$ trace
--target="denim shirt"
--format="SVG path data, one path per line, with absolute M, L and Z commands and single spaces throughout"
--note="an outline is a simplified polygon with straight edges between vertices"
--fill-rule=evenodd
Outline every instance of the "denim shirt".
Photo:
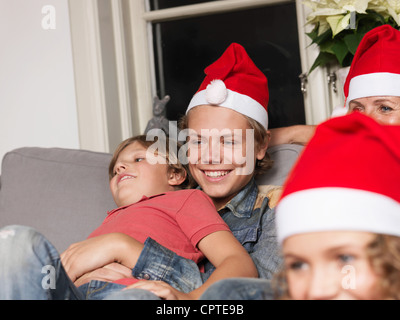
M 237 239 L 250 254 L 257 268 L 260 277 L 270 279 L 278 269 L 281 262 L 280 251 L 276 237 L 275 218 L 275 209 L 276 201 L 280 195 L 281 188 L 274 186 L 258 186 L 253 178 L 238 194 L 219 211 L 220 215 L 230 228 L 232 232 Z M 208 276 L 215 268 L 207 261 L 204 268 Z
M 257 268 L 260 278 L 271 279 L 273 275 L 278 269 L 282 261 L 276 235 L 275 220 L 275 206 L 280 195 L 281 187 L 271 186 L 257 186 L 253 178 L 238 194 L 218 212 L 230 228 L 234 235 L 249 253 Z M 206 261 L 204 265 L 204 273 L 200 272 L 198 265 L 193 261 L 179 256 L 170 250 L 162 246 L 152 239 L 148 238 L 135 266 L 132 270 L 132 275 L 138 279 L 155 280 L 163 281 L 184 292 L 190 292 L 206 281 L 215 268 L 210 262 Z

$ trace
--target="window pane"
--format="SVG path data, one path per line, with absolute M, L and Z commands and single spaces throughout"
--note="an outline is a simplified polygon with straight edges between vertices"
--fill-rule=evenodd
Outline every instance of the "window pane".
M 150 3 L 150 10 L 157 10 L 170 8 L 182 6 L 209 2 L 216 1 L 218 0 L 151 0 Z
M 198 88 L 204 78 L 204 68 L 219 58 L 230 43 L 236 42 L 244 46 L 249 55 L 255 63 L 267 77 L 269 82 L 270 100 L 268 108 L 271 128 L 305 123 L 304 104 L 298 77 L 301 73 L 300 55 L 299 51 L 295 3 L 290 3 L 254 9 L 160 23 L 153 26 L 157 84 L 157 93 L 160 98 L 167 94 L 172 97 L 167 106 L 167 117 L 171 120 L 176 120 L 185 113 L 186 108 L 191 98 Z

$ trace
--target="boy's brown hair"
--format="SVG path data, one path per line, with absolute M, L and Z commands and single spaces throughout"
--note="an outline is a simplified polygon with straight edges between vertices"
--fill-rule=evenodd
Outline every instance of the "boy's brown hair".
M 170 144 L 170 139 L 166 138 L 163 142 L 165 145 L 165 154 L 164 154 L 168 168 L 167 173 L 174 172 L 182 175 L 186 174 L 186 178 L 183 183 L 178 186 L 179 188 L 184 189 L 194 188 L 196 184 L 188 169 L 187 165 L 183 165 L 178 159 L 177 155 L 174 151 L 169 148 Z M 135 142 L 140 143 L 143 147 L 147 149 L 158 140 L 157 136 L 155 141 L 147 140 L 146 135 L 139 135 L 127 139 L 121 142 L 117 147 L 110 162 L 109 167 L 109 177 L 110 181 L 115 175 L 114 170 L 115 165 L 120 154 L 126 147 Z M 177 151 L 178 153 L 181 144 L 175 143 L 177 147 Z

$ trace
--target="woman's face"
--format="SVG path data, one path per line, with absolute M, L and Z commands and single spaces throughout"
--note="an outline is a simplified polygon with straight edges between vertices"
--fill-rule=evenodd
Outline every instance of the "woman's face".
M 350 101 L 349 106 L 349 112 L 357 111 L 365 114 L 371 117 L 381 124 L 394 125 L 400 125 L 400 97 L 392 96 L 377 96 L 373 97 L 368 97 L 356 99 Z
M 283 250 L 287 283 L 290 297 L 297 300 L 338 299 L 354 300 L 352 299 L 364 300 L 379 299 L 379 278 L 372 268 L 366 249 L 375 237 L 374 233 L 345 231 L 333 231 L 329 232 L 317 232 L 294 235 L 287 238 L 283 244 Z

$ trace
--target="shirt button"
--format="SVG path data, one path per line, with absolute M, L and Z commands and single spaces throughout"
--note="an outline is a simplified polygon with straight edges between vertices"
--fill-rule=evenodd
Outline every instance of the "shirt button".
M 144 274 L 143 277 L 144 280 L 149 280 L 150 279 L 150 275 L 148 274 Z

